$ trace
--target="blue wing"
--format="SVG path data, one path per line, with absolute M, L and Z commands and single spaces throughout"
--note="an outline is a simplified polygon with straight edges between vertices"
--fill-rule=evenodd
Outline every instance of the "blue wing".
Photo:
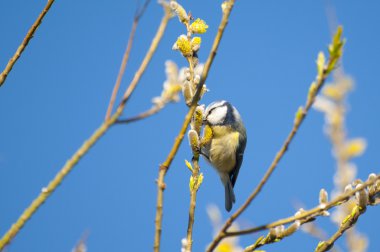
M 239 146 L 236 152 L 236 163 L 234 168 L 229 174 L 232 185 L 233 188 L 235 184 L 243 161 L 243 156 L 246 145 L 246 137 L 243 137 L 242 134 L 239 134 Z

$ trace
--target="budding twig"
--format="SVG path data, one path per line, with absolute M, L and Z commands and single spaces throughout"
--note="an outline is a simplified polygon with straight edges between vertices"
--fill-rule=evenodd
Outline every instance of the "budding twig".
M 253 200 L 259 193 L 268 180 L 271 175 L 286 152 L 290 144 L 294 138 L 299 128 L 304 120 L 314 101 L 317 94 L 322 87 L 330 73 L 335 67 L 338 60 L 341 56 L 344 42 L 341 38 L 342 28 L 339 27 L 336 34 L 333 39 L 333 41 L 329 47 L 330 55 L 329 61 L 325 65 L 323 53 L 318 54 L 317 67 L 318 73 L 316 79 L 317 80 L 311 84 L 305 106 L 304 108 L 300 107 L 296 114 L 294 124 L 292 129 L 285 141 L 280 150 L 276 155 L 270 166 L 257 186 L 245 202 L 225 223 L 219 232 L 213 240 L 207 249 L 208 252 L 212 252 L 224 237 L 228 229 L 237 218 L 243 213 Z
M 124 110 L 126 103 L 136 87 L 141 77 L 145 71 L 163 35 L 171 15 L 169 11 L 165 8 L 165 13 L 158 30 L 142 63 L 141 64 L 128 88 L 125 93 L 122 101 L 110 119 L 102 123 L 95 131 L 90 138 L 86 140 L 83 144 L 73 155 L 50 182 L 47 187 L 44 187 L 42 191 L 21 215 L 18 219 L 4 235 L 0 241 L 0 251 L 15 237 L 20 230 L 46 200 L 64 180 L 64 179 L 81 159 L 85 155 L 86 155 L 91 148 L 119 118 Z
M 359 186 L 353 190 L 345 193 L 338 196 L 332 200 L 325 204 L 323 208 L 319 205 L 309 210 L 304 211 L 297 215 L 282 219 L 276 221 L 268 224 L 262 225 L 252 228 L 237 231 L 229 232 L 224 233 L 224 237 L 243 235 L 249 234 L 272 228 L 294 222 L 294 221 L 299 220 L 309 219 L 319 215 L 324 211 L 326 211 L 332 208 L 340 205 L 350 199 L 357 192 L 364 190 L 368 187 L 377 183 L 380 178 L 380 173 L 375 178 L 367 181 Z
M 108 120 L 110 118 L 112 111 L 121 82 L 124 74 L 129 57 L 133 42 L 138 23 L 140 19 L 143 15 L 150 1 L 151 0 L 146 0 L 141 10 L 137 11 L 136 12 L 133 22 L 126 48 L 119 71 L 112 93 L 105 117 L 105 120 Z
M 156 210 L 155 227 L 155 231 L 154 252 L 160 252 L 160 245 L 162 226 L 163 193 L 165 188 L 163 185 L 165 185 L 164 180 L 166 174 L 176 154 L 183 139 L 189 124 L 194 113 L 201 95 L 202 88 L 206 80 L 220 43 L 223 34 L 227 24 L 233 6 L 235 2 L 234 0 L 227 1 L 227 6 L 224 10 L 222 19 L 220 24 L 215 38 L 208 58 L 204 66 L 203 72 L 192 101 L 189 108 L 188 112 L 185 117 L 185 119 L 173 145 L 164 163 L 160 166 L 158 178 L 157 183 L 157 199 Z

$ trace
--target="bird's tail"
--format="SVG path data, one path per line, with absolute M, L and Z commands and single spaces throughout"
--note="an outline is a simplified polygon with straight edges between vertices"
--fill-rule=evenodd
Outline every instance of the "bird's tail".
M 235 202 L 235 196 L 231 182 L 229 178 L 228 178 L 226 182 L 224 183 L 225 185 L 225 207 L 228 212 L 232 209 L 233 202 L 234 204 Z

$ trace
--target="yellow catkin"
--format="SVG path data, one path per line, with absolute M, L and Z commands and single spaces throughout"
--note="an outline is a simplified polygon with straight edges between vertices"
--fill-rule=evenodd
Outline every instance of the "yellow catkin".
M 206 125 L 204 129 L 204 133 L 203 137 L 201 141 L 201 145 L 203 146 L 208 144 L 211 140 L 213 136 L 213 134 L 212 130 L 210 126 Z
M 181 36 L 177 38 L 176 44 L 179 50 L 183 55 L 183 56 L 187 57 L 192 55 L 191 43 L 190 42 L 187 38 L 186 36 Z
M 196 51 L 195 52 L 199 50 L 201 42 L 201 38 L 199 37 L 193 37 L 191 41 L 191 45 L 192 51 Z
M 190 30 L 194 33 L 202 34 L 206 32 L 208 28 L 208 26 L 205 22 L 204 20 L 197 18 L 190 26 Z

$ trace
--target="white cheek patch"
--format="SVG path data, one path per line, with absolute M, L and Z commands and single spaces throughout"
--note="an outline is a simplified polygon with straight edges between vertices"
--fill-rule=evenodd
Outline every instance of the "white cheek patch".
M 234 118 L 238 119 L 242 118 L 241 117 L 239 113 L 235 107 L 233 107 L 233 112 Z
M 212 103 L 208 105 L 205 111 L 205 114 L 209 114 L 210 112 L 210 110 L 217 108 L 215 107 L 220 107 L 222 106 L 227 102 L 223 100 L 221 101 L 217 101 Z
M 224 120 L 226 116 L 227 112 L 227 106 L 221 106 L 223 107 L 218 107 L 213 110 L 212 110 L 211 114 L 208 115 L 207 120 L 209 123 L 214 124 L 219 124 L 223 123 Z
M 222 100 L 220 101 L 219 101 L 212 103 L 212 107 L 216 108 L 217 107 L 221 107 L 227 102 L 223 100 Z

